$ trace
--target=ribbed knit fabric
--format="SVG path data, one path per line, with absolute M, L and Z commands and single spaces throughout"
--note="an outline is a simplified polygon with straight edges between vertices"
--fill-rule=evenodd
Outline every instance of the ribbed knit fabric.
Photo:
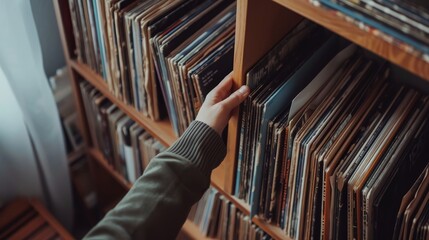
M 218 133 L 210 127 L 204 123 L 199 121 L 193 121 L 188 128 L 175 144 L 174 143 L 168 151 L 180 155 L 189 160 L 206 175 L 210 175 L 212 170 L 220 164 L 226 155 L 226 147 L 222 139 Z
M 219 165 L 226 154 L 226 147 L 218 133 L 202 122 L 193 121 L 182 137 L 167 150 L 159 154 L 151 160 L 144 173 L 135 183 L 123 199 L 86 235 L 84 239 L 175 239 L 191 208 L 201 197 L 210 185 L 210 177 L 212 169 Z

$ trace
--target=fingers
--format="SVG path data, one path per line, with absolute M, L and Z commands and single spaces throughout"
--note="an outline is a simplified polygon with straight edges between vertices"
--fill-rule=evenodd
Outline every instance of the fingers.
M 220 90 L 225 90 L 229 91 L 231 89 L 233 81 L 232 74 L 233 73 L 229 73 L 229 74 L 225 76 L 223 80 L 218 84 L 219 85 L 215 87 L 215 89 Z
M 230 94 L 230 92 L 233 82 L 232 73 L 230 73 L 208 94 L 208 97 L 215 102 L 212 104 L 214 104 L 222 100 Z
M 236 107 L 246 99 L 250 92 L 250 90 L 248 86 L 244 85 L 245 86 L 242 86 L 228 97 L 225 100 L 221 101 L 221 103 L 224 107 L 230 111 Z

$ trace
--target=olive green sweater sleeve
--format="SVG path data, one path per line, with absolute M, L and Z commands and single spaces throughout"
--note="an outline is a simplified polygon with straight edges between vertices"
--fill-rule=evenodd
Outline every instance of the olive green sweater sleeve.
M 87 234 L 86 239 L 174 239 L 184 223 L 192 205 L 198 201 L 209 186 L 211 171 L 220 164 L 226 153 L 226 148 L 220 136 L 211 128 L 202 122 L 194 121 L 180 138 L 169 149 L 153 158 L 143 174 L 136 182 L 123 199 Z

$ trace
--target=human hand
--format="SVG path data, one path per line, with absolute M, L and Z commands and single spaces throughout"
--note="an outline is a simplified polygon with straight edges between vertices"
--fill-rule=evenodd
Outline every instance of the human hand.
M 221 135 L 223 130 L 226 126 L 230 118 L 232 110 L 242 103 L 249 94 L 250 90 L 248 86 L 242 86 L 237 90 L 231 94 L 231 90 L 233 81 L 232 75 L 229 74 L 208 94 L 197 115 L 196 120 L 203 122 L 212 128 Z

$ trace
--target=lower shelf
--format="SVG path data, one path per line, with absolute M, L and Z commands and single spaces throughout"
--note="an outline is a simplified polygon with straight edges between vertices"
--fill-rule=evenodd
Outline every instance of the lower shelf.
M 132 184 L 125 180 L 123 176 L 114 170 L 114 168 L 107 163 L 107 161 L 98 149 L 90 148 L 87 153 L 96 161 L 107 171 L 108 171 L 113 178 L 127 191 L 131 188 Z M 282 230 L 278 227 L 268 223 L 256 216 L 252 218 L 252 222 L 263 230 L 275 239 L 289 239 L 284 234 Z M 225 191 L 212 181 L 211 185 L 217 189 L 217 190 L 242 211 L 246 215 L 250 214 L 250 209 L 249 205 L 233 196 L 225 192 Z M 182 230 L 189 236 L 196 239 L 211 239 L 202 235 L 197 226 L 192 222 L 187 220 L 184 225 Z
M 104 158 L 102 154 L 96 149 L 93 148 L 88 150 L 89 155 L 102 166 L 105 170 L 109 172 L 125 190 L 129 190 L 132 186 L 129 182 L 124 179 L 121 175 L 114 170 L 112 166 L 110 166 Z M 187 235 L 192 239 L 211 239 L 204 236 L 193 222 L 187 220 L 183 226 L 182 229 L 186 235 Z M 103 208 L 105 214 L 106 213 L 117 204 L 113 203 L 104 209 Z

